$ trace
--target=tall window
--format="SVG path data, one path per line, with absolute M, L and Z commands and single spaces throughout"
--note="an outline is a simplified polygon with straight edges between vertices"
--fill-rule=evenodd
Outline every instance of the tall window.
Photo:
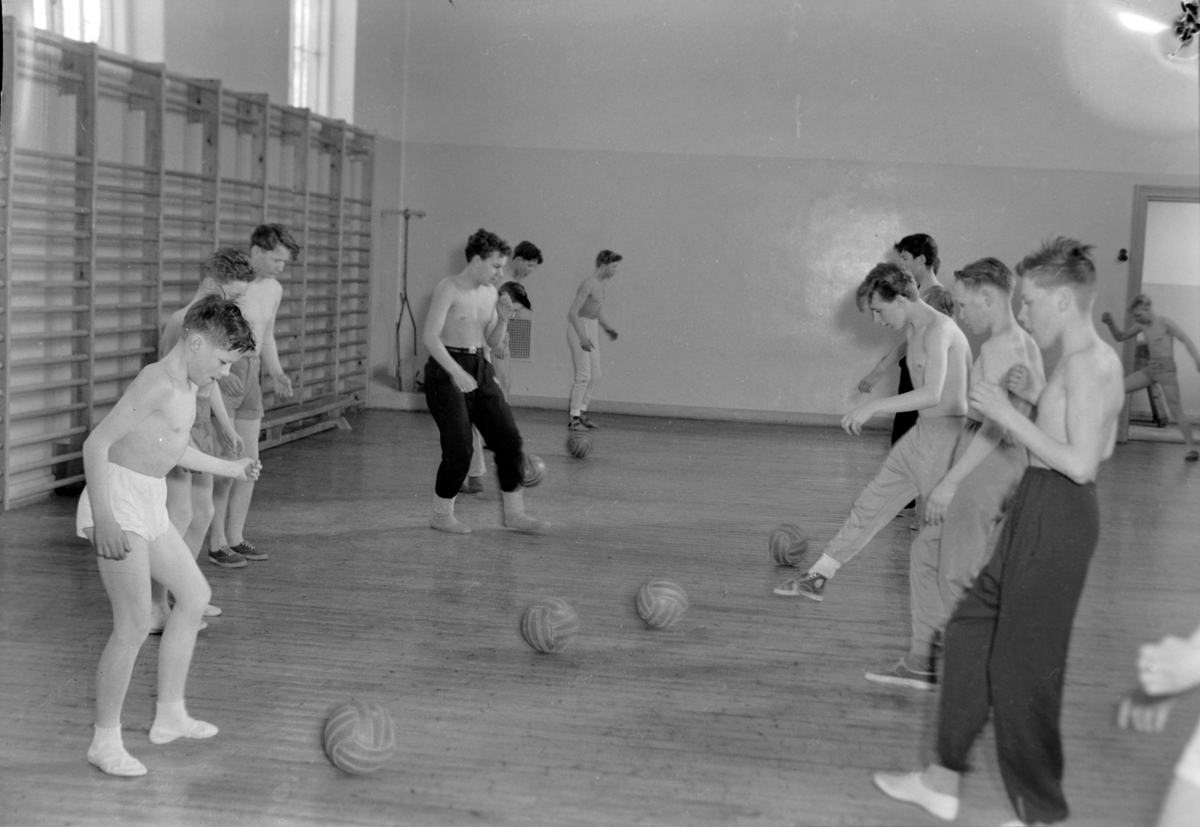
M 330 85 L 332 41 L 332 0 L 292 0 L 291 53 L 291 72 L 289 102 L 292 106 L 308 108 L 321 115 L 330 115 Z
M 86 42 L 95 42 L 112 49 L 111 26 L 105 26 L 106 11 L 111 13 L 112 0 L 34 0 L 33 5 L 34 25 L 38 28 L 49 30 L 68 38 Z

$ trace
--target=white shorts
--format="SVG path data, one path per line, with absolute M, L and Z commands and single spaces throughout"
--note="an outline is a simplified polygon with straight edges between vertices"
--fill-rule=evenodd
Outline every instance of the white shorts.
M 151 477 L 110 462 L 108 466 L 108 482 L 112 511 L 118 525 L 125 531 L 134 533 L 150 541 L 156 540 L 168 531 L 170 522 L 166 506 L 167 490 L 165 478 Z M 85 485 L 78 504 L 76 521 L 77 535 L 87 539 L 85 529 L 95 527 L 88 489 Z
M 1200 787 L 1200 722 L 1197 728 L 1182 754 L 1175 768 L 1175 775 L 1179 778 L 1190 783 L 1196 787 Z

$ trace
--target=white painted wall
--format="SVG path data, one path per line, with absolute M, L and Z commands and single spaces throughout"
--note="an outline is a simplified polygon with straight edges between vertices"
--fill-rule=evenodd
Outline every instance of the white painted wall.
M 514 367 L 514 393 L 524 402 L 564 405 L 571 377 L 564 318 L 575 286 L 600 248 L 612 248 L 627 256 L 605 311 L 623 335 L 602 348 L 606 376 L 595 407 L 830 420 L 853 402 L 853 386 L 891 339 L 852 310 L 852 289 L 889 244 L 908 232 L 927 231 L 940 240 L 946 272 L 988 254 L 1013 263 L 1049 236 L 1068 234 L 1097 245 L 1102 301 L 1121 302 L 1128 270 L 1115 256 L 1128 240 L 1135 184 L 1196 185 L 1200 102 L 1195 66 L 1168 62 L 1160 44 L 1137 38 L 1104 15 L 1121 4 L 1030 1 L 1018 17 L 1007 4 L 962 4 L 952 0 L 823 4 L 705 0 L 615 0 L 403 2 L 360 0 L 358 105 L 359 123 L 403 144 L 402 173 L 394 203 L 430 213 L 413 227 L 408 268 L 419 318 L 436 281 L 460 267 L 462 244 L 481 225 L 515 241 L 531 238 L 549 257 L 529 285 L 534 304 L 534 360 Z M 373 355 L 394 350 L 395 307 L 379 303 Z

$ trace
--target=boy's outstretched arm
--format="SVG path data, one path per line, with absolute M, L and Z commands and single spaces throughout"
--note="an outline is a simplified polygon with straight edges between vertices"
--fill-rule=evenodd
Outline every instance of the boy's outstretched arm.
M 1109 329 L 1113 337 L 1117 341 L 1124 341 L 1137 335 L 1144 328 L 1139 323 L 1135 323 L 1125 330 L 1121 330 L 1116 327 L 1112 315 L 1107 312 L 1101 314 L 1101 320 Z

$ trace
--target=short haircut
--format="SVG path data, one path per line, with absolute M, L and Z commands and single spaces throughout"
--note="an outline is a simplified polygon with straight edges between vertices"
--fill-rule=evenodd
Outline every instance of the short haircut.
M 1015 277 L 1009 268 L 1001 261 L 993 257 L 986 257 L 970 263 L 960 270 L 954 272 L 954 278 L 973 290 L 977 290 L 984 285 L 990 285 L 1008 294 L 1012 294 L 1015 284 Z
M 531 310 L 531 303 L 526 290 L 524 286 L 516 281 L 502 283 L 498 289 L 500 295 L 508 295 L 515 305 L 519 305 Z
M 191 306 L 186 313 L 183 324 L 184 333 L 199 333 L 213 343 L 227 349 L 244 353 L 253 352 L 256 346 L 255 338 L 237 303 L 232 300 L 213 294 L 202 298 Z
M 954 317 L 956 304 L 952 292 L 940 285 L 933 285 L 922 294 L 922 299 L 932 307 L 950 318 Z
M 1015 268 L 1018 275 L 1030 277 L 1041 286 L 1068 286 L 1078 291 L 1093 293 L 1095 288 L 1096 272 L 1090 253 L 1092 246 L 1083 244 L 1076 240 L 1060 236 L 1052 241 L 1046 241 L 1041 248 L 1025 257 Z
M 1154 305 L 1150 296 L 1143 293 L 1138 293 L 1129 303 L 1127 309 L 1132 311 L 1142 306 L 1150 308 Z
M 907 269 L 889 262 L 883 262 L 874 266 L 855 293 L 865 295 L 865 304 L 869 305 L 871 298 L 878 294 L 883 301 L 890 303 L 894 301 L 901 295 L 913 302 L 919 298 L 915 278 Z
M 511 253 L 511 248 L 505 241 L 495 234 L 481 228 L 470 237 L 465 248 L 465 255 L 468 262 L 472 261 L 477 256 L 485 260 L 495 253 L 507 256 Z
M 275 223 L 258 225 L 252 233 L 250 239 L 250 245 L 265 251 L 270 252 L 282 245 L 290 252 L 293 261 L 297 258 L 301 248 L 284 225 Z
M 623 260 L 623 256 L 608 249 L 599 251 L 596 257 L 596 266 L 598 267 L 610 264 L 614 264 Z
M 513 251 L 512 256 L 530 262 L 543 263 L 543 256 L 540 250 L 530 241 L 525 240 L 517 244 Z
M 899 252 L 907 252 L 914 258 L 924 256 L 926 266 L 936 273 L 940 267 L 940 260 L 938 252 L 938 247 L 931 235 L 921 233 L 904 236 L 900 241 L 895 244 L 895 249 Z
M 222 247 L 209 255 L 202 263 L 200 269 L 201 281 L 210 277 L 219 287 L 234 281 L 253 282 L 256 276 L 249 258 L 243 251 L 233 247 Z

